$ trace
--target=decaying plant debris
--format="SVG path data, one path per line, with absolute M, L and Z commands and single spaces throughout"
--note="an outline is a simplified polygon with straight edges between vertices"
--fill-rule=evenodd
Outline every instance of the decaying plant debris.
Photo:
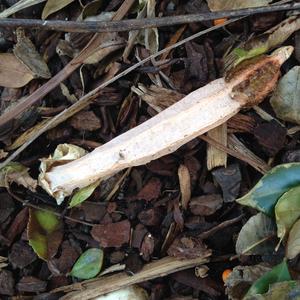
M 44 299 L 115 299 L 121 293 L 125 299 L 185 300 L 194 299 L 283 299 L 288 294 L 297 294 L 299 290 L 300 191 L 299 106 L 299 4 L 291 1 L 251 0 L 112 0 L 55 1 L 51 0 L 5 0 L 0 3 L 0 199 L 0 298 Z

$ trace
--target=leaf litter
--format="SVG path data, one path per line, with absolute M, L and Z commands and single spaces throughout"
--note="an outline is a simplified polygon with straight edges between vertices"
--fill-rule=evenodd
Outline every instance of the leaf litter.
M 235 147 L 223 155 L 229 161 L 207 171 L 207 143 L 198 138 L 158 159 L 99 180 L 77 190 L 63 202 L 60 193 L 53 193 L 59 205 L 37 185 L 38 173 L 40 183 L 49 170 L 81 158 L 91 151 L 144 122 L 176 103 L 192 91 L 222 76 L 224 72 L 250 58 L 266 53 L 283 45 L 295 45 L 294 37 L 299 25 L 299 16 L 288 13 L 274 13 L 274 15 L 264 14 L 242 19 L 186 44 L 169 50 L 92 96 L 90 104 L 71 113 L 68 121 L 52 127 L 52 131 L 36 140 L 36 135 L 43 130 L 56 114 L 115 74 L 186 37 L 211 25 L 207 22 L 161 28 L 142 29 L 134 32 L 97 34 L 87 46 L 93 34 L 85 33 L 65 34 L 28 29 L 13 31 L 0 29 L 0 85 L 1 111 L 5 113 L 44 86 L 49 87 L 45 81 L 60 71 L 70 74 L 55 78 L 62 89 L 50 85 L 51 94 L 41 96 L 41 101 L 32 107 L 29 117 L 1 126 L 1 135 L 6 136 L 1 145 L 1 159 L 32 140 L 31 145 L 11 163 L 0 170 L 1 186 L 1 251 L 5 256 L 0 269 L 0 296 L 39 295 L 45 297 L 58 295 L 64 299 L 90 299 L 111 292 L 110 297 L 115 297 L 114 290 L 118 285 L 125 294 L 129 291 L 138 293 L 141 299 L 172 299 L 176 296 L 217 299 L 224 298 L 222 275 L 224 270 L 233 269 L 225 285 L 229 299 L 241 299 L 249 291 L 245 299 L 271 299 L 298 293 L 299 216 L 298 211 L 299 167 L 296 153 L 298 132 L 289 130 L 298 123 L 297 114 L 297 88 L 297 64 L 293 56 L 281 70 L 283 75 L 273 94 L 260 105 L 273 119 L 264 119 L 254 109 L 244 110 L 228 122 L 226 136 L 233 136 L 244 156 L 234 156 Z M 6 17 L 15 13 L 22 18 L 85 20 L 107 21 L 113 18 L 150 18 L 191 13 L 191 7 L 197 7 L 202 12 L 270 5 L 271 1 L 189 1 L 183 4 L 172 1 L 139 1 L 139 5 L 131 7 L 132 1 L 87 1 L 80 3 L 73 1 L 22 1 L 12 5 L 8 0 L 0 16 Z M 221 153 L 233 145 L 224 143 L 218 134 L 207 140 L 212 148 L 222 143 Z M 264 165 L 261 169 L 252 167 L 253 157 Z M 140 290 L 130 284 L 146 282 Z M 98 276 L 104 272 L 103 277 L 90 282 L 83 281 Z M 196 271 L 201 269 L 206 270 L 201 277 Z M 256 169 L 264 173 L 271 168 L 264 178 Z M 66 67 L 73 57 L 72 68 Z M 11 204 L 16 200 L 24 206 Z M 117 275 L 111 274 L 109 270 L 117 270 Z M 161 135 L 162 140 L 167 130 L 162 130 Z M 159 281 L 151 280 L 167 275 Z M 95 170 L 102 167 L 94 163 Z M 74 70 L 83 63 L 81 70 Z

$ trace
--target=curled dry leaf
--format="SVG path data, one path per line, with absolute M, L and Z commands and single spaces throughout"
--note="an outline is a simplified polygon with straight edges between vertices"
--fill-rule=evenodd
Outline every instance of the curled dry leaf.
M 239 233 L 238 238 L 236 242 L 236 253 L 240 255 L 264 255 L 273 253 L 275 248 L 275 243 L 271 240 L 276 234 L 276 228 L 274 223 L 271 218 L 262 213 L 258 213 L 258 214 L 250 218 L 245 225 L 244 225 Z
M 179 169 L 178 170 L 178 175 L 180 188 L 181 194 L 181 202 L 183 209 L 187 209 L 188 208 L 188 204 L 191 198 L 191 181 L 190 174 L 188 168 L 184 165 L 180 165 Z
M 17 88 L 22 87 L 28 83 L 34 78 L 34 74 L 30 70 L 30 69 L 23 64 L 19 59 L 17 59 L 15 55 L 10 53 L 0 53 L 0 86 L 12 88 Z
M 234 267 L 232 271 L 228 277 L 225 282 L 226 292 L 230 300 L 240 300 L 245 294 L 252 284 L 265 273 L 271 270 L 271 268 L 266 266 L 262 264 L 250 266 L 238 266 Z
M 73 2 L 75 0 L 59 0 L 61 1 L 53 0 L 48 0 L 44 7 L 42 14 L 42 19 L 46 19 L 47 17 L 55 12 L 56 12 L 67 6 L 69 4 Z
M 58 204 L 61 204 L 63 200 L 60 193 L 52 193 L 48 187 L 46 175 L 46 172 L 50 170 L 54 166 L 61 165 L 63 164 L 79 158 L 83 156 L 87 153 L 83 148 L 70 144 L 59 144 L 55 150 L 53 155 L 51 155 L 47 158 L 41 160 L 40 170 L 40 174 L 38 180 L 40 185 L 51 195 L 55 198 Z
M 26 37 L 24 32 L 21 28 L 17 32 L 17 43 L 14 47 L 13 52 L 16 57 L 34 74 L 34 77 L 39 77 L 47 79 L 51 77 L 51 74 L 49 70 L 47 65 L 40 54 L 39 54 L 34 45 L 28 37 Z
M 29 243 L 37 255 L 42 259 L 46 261 L 54 257 L 61 243 L 63 236 L 63 231 L 62 229 L 63 225 L 60 219 L 50 211 L 45 211 L 33 209 L 29 209 L 29 220 L 27 228 Z
M 277 117 L 283 120 L 295 123 L 300 124 L 300 106 L 299 102 L 300 92 L 300 66 L 296 66 L 293 68 L 281 78 L 274 92 L 270 102 L 275 112 Z
M 35 190 L 37 186 L 37 181 L 32 178 L 28 173 L 29 169 L 21 164 L 16 162 L 10 162 L 8 165 L 0 170 L 0 186 L 3 187 L 7 187 L 8 189 L 9 184 L 13 182 L 19 185 L 21 185 L 31 190 L 31 191 L 35 191 Z

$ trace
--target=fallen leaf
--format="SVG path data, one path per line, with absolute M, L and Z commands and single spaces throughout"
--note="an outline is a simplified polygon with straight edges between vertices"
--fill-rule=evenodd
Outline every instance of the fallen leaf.
M 20 0 L 13 5 L 2 12 L 0 14 L 0 18 L 5 18 L 19 11 L 31 6 L 47 1 L 45 0 Z
M 261 264 L 250 266 L 238 266 L 234 267 L 232 271 L 228 277 L 225 282 L 226 292 L 229 299 L 234 300 L 240 300 L 245 295 L 247 291 L 255 281 L 267 272 L 271 270 L 271 268 Z
M 270 216 L 274 216 L 274 208 L 279 198 L 287 191 L 291 188 L 299 185 L 300 181 L 300 163 L 290 163 L 276 166 L 260 179 L 256 185 L 244 196 L 236 200 L 239 204 L 249 206 L 257 209 L 265 213 Z
M 270 285 L 268 292 L 264 294 L 252 295 L 250 297 L 246 297 L 242 300 L 271 300 L 288 299 L 293 300 L 291 299 L 297 300 L 299 299 L 300 289 L 300 282 L 298 281 L 284 281 L 282 282 L 278 282 Z
M 74 265 L 71 272 L 70 271 L 70 275 L 81 279 L 90 279 L 95 277 L 100 271 L 102 267 L 104 254 L 102 250 L 97 248 L 92 248 L 87 250 L 86 250 L 78 259 Z
M 51 77 L 51 74 L 48 67 L 46 63 L 42 57 L 36 49 L 35 46 L 27 36 L 26 38 L 24 31 L 21 29 L 17 29 L 17 43 L 14 47 L 13 52 L 16 57 L 30 70 L 35 77 L 39 77 L 47 79 Z
M 72 117 L 69 122 L 72 127 L 78 130 L 94 131 L 101 128 L 101 120 L 97 117 L 93 111 L 81 111 Z
M 273 27 L 267 31 L 257 36 L 251 38 L 244 43 L 243 43 L 238 47 L 234 49 L 227 55 L 224 58 L 225 69 L 228 71 L 243 61 L 265 53 L 271 50 L 276 48 L 284 43 L 292 34 L 300 29 L 300 19 L 298 15 L 292 16 L 284 20 L 280 23 Z
M 300 252 L 300 220 L 298 220 L 293 226 L 290 231 L 286 247 L 286 256 L 288 259 L 292 259 L 296 257 Z
M 274 223 L 271 218 L 262 213 L 259 213 L 254 216 L 250 218 L 240 231 L 236 243 L 236 253 L 240 255 L 264 255 L 273 253 L 275 248 L 275 244 L 273 240 L 269 240 L 276 235 L 276 228 Z
M 202 216 L 208 216 L 214 214 L 217 210 L 221 208 L 223 204 L 223 200 L 221 196 L 217 194 L 212 194 L 210 195 L 205 195 L 197 197 L 192 198 L 189 205 L 192 214 Z
M 99 242 L 100 246 L 104 248 L 111 247 L 120 247 L 124 244 L 129 242 L 130 236 L 131 226 L 129 221 L 128 220 L 124 220 L 119 222 L 101 225 L 94 225 L 91 231 L 91 234 L 94 239 Z
M 294 224 L 300 216 L 300 186 L 293 188 L 288 191 L 281 196 L 276 204 L 275 209 L 275 214 L 277 226 L 277 235 L 280 239 L 280 240 L 284 239 Z
M 37 255 L 42 259 L 46 261 L 54 257 L 59 247 L 63 237 L 62 224 L 61 220 L 57 216 L 52 213 L 48 211 L 44 211 L 40 210 L 30 209 L 29 212 L 29 220 L 27 228 L 29 243 Z
M 16 57 L 14 54 L 10 53 L 0 53 L 0 86 L 8 87 L 13 88 L 17 88 L 25 86 L 28 83 L 34 78 L 34 74 L 20 61 Z
M 0 159 L 6 158 L 8 154 L 8 152 L 6 152 L 2 149 L 0 149 Z
M 91 196 L 95 190 L 99 185 L 101 181 L 99 180 L 94 183 L 86 187 L 81 189 L 75 193 L 72 197 L 70 202 L 69 207 L 70 208 L 77 206 L 83 202 Z
M 82 21 L 86 19 L 88 20 L 86 21 L 90 20 L 89 17 L 97 15 L 97 13 L 102 6 L 103 4 L 103 0 L 94 0 L 89 3 L 86 4 L 83 8 L 81 13 L 78 18 L 78 21 Z M 99 15 L 101 16 L 99 20 L 98 18 L 98 21 L 108 21 L 112 19 L 113 15 L 113 13 L 111 12 L 103 12 Z
M 8 188 L 10 183 L 14 182 L 15 183 L 31 190 L 31 191 L 35 191 L 37 186 L 37 181 L 32 178 L 28 173 L 29 169 L 21 164 L 16 162 L 10 162 L 10 163 L 0 170 L 0 187 L 4 187 Z
M 300 107 L 299 103 L 300 91 L 300 66 L 296 66 L 293 68 L 281 78 L 279 82 L 275 91 L 274 92 L 270 102 L 275 112 L 277 117 L 283 120 L 295 123 L 300 124 Z
M 279 282 L 285 281 L 289 281 L 292 279 L 290 275 L 286 261 L 284 260 L 283 262 L 276 266 L 272 268 L 272 270 L 268 272 L 263 275 L 257 280 L 256 280 L 247 292 L 245 298 L 259 294 L 263 294 L 267 292 L 268 292 L 269 286 L 274 283 Z
M 74 1 L 75 0 L 59 0 L 61 1 L 53 0 L 48 0 L 44 7 L 42 14 L 42 18 L 43 20 L 47 18 L 47 17 L 55 12 L 59 11 L 60 10 L 68 5 Z
M 266 6 L 271 2 L 274 0 L 207 0 L 208 4 L 209 7 L 211 11 L 221 11 L 239 9 L 245 8 L 256 7 Z
M 191 181 L 190 174 L 188 168 L 184 165 L 180 165 L 178 171 L 178 175 L 180 188 L 181 194 L 181 200 L 182 208 L 186 210 L 188 208 L 188 204 L 191 198 Z
M 56 193 L 52 193 L 50 189 L 47 181 L 44 177 L 46 172 L 50 170 L 54 166 L 61 165 L 82 157 L 87 153 L 83 148 L 70 144 L 59 144 L 56 148 L 53 154 L 48 157 L 41 160 L 39 179 L 38 177 L 39 185 L 41 186 L 51 195 L 56 199 L 58 206 L 63 202 L 64 196 L 60 192 Z

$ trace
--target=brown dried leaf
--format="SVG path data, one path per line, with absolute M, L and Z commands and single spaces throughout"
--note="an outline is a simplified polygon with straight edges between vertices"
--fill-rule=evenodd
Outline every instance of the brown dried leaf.
M 124 244 L 129 242 L 131 226 L 129 221 L 128 220 L 124 220 L 116 223 L 112 223 L 103 225 L 97 225 L 93 226 L 93 228 L 91 232 L 92 237 L 97 241 L 99 242 L 101 247 L 105 248 L 110 247 L 120 247 Z
M 191 197 L 191 181 L 190 174 L 188 168 L 184 165 L 180 165 L 178 172 L 179 182 L 181 194 L 181 202 L 183 209 L 187 209 L 189 201 L 190 201 Z
M 213 11 L 220 11 L 238 9 L 254 7 L 267 6 L 273 0 L 208 0 L 207 3 L 208 1 L 209 8 Z
M 8 87 L 13 88 L 17 88 L 22 87 L 31 81 L 34 77 L 33 73 L 21 62 L 17 59 L 15 55 L 10 53 L 0 53 L 0 86 Z
M 72 117 L 69 122 L 72 127 L 78 130 L 94 131 L 101 128 L 101 120 L 97 117 L 93 111 L 81 111 Z
M 51 77 L 51 74 L 46 63 L 36 49 L 34 45 L 29 38 L 26 37 L 24 31 L 20 29 L 21 30 L 17 30 L 17 39 L 18 41 L 13 50 L 14 55 L 30 70 L 35 77 L 39 77 L 47 79 Z
M 75 0 L 59 0 L 61 1 L 53 0 L 48 0 L 45 6 L 44 7 L 42 14 L 42 19 L 46 19 L 49 15 L 60 10 L 66 6 L 74 1 Z
M 189 205 L 191 212 L 195 215 L 204 216 L 208 216 L 214 214 L 217 210 L 221 208 L 223 203 L 223 200 L 221 196 L 217 194 L 214 194 L 210 195 L 206 195 L 198 197 L 192 198 Z

